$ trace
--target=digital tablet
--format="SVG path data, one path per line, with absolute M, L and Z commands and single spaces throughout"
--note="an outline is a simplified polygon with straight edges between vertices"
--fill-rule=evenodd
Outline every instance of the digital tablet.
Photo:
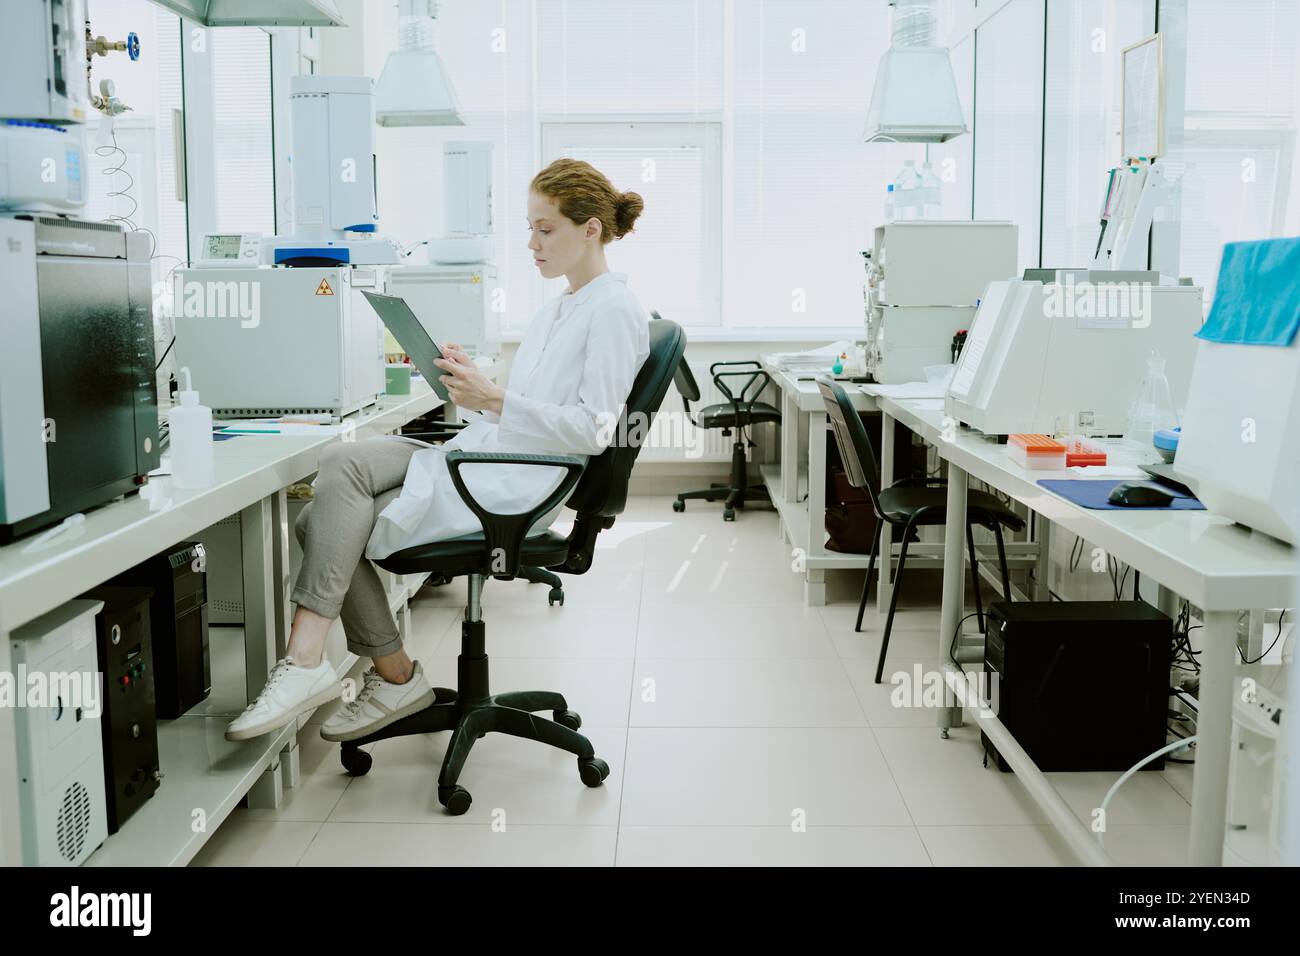
M 449 394 L 440 381 L 440 377 L 448 373 L 434 364 L 434 360 L 444 357 L 442 352 L 403 298 L 361 290 L 388 329 L 437 395 L 444 401 L 450 401 Z

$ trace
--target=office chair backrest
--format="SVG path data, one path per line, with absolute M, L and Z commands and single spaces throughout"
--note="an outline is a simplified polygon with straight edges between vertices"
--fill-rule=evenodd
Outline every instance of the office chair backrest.
M 566 506 L 584 516 L 611 517 L 623 511 L 626 503 L 631 470 L 643 442 L 648 440 L 650 425 L 664 398 L 678 368 L 684 366 L 685 334 L 679 326 L 670 321 L 658 318 L 649 322 L 649 354 L 634 382 L 612 444 L 602 453 L 590 461 Z
M 673 377 L 673 383 L 682 399 L 685 412 L 690 418 L 690 402 L 699 402 L 701 395 L 698 384 L 684 356 L 679 363 Z M 656 311 L 651 311 L 652 320 L 661 321 L 663 317 Z
M 815 381 L 822 394 L 828 418 L 832 426 L 849 482 L 852 486 L 867 490 L 877 515 L 881 514 L 876 489 L 879 484 L 879 471 L 875 456 L 862 421 L 844 389 L 829 376 L 821 375 Z

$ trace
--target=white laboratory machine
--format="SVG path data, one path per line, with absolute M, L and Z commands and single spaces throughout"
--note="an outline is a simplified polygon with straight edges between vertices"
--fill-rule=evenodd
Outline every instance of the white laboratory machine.
M 1283 722 L 1290 717 L 1284 699 L 1254 679 L 1238 675 L 1234 680 L 1232 728 L 1226 814 L 1227 822 L 1223 852 L 1225 865 L 1248 866 L 1282 866 L 1282 831 L 1286 807 L 1282 756 L 1278 745 L 1283 731 Z
M 1186 479 L 1209 510 L 1295 545 L 1300 545 L 1300 335 L 1287 347 L 1228 344 L 1198 340 L 1188 400 L 1174 466 L 1179 476 Z
M 1014 279 L 990 284 L 971 327 L 945 397 L 945 413 L 959 423 L 992 436 L 1019 433 L 1056 434 L 1073 422 L 1078 431 L 1095 436 L 1122 435 L 1127 429 L 1131 405 L 1137 400 L 1149 354 L 1156 351 L 1163 359 L 1175 409 L 1186 403 L 1197 339 L 1193 338 L 1202 323 L 1202 289 L 1188 285 L 1161 285 L 1154 281 L 1114 281 L 1115 274 L 1083 272 L 1077 282 L 1074 273 L 1064 273 L 1055 283 Z
M 372 153 L 373 110 L 370 77 L 298 76 L 291 79 L 294 149 L 293 175 L 295 219 L 293 234 L 264 237 L 238 233 L 205 235 L 193 268 L 174 271 L 171 308 L 175 324 L 177 366 L 189 366 L 195 388 L 217 418 L 318 414 L 346 415 L 375 403 L 385 388 L 383 326 L 360 290 L 385 292 L 388 265 L 402 258 L 398 243 L 377 235 Z
M 492 148 L 489 142 L 448 142 L 443 149 L 444 166 L 443 193 L 444 236 L 428 240 L 428 264 L 397 267 L 389 270 L 389 293 L 403 297 L 434 341 L 460 343 L 470 355 L 485 356 L 496 349 L 497 326 L 493 303 L 497 271 L 491 261 L 495 250 L 492 232 Z M 400 351 L 394 340 L 388 350 Z
M 177 363 L 190 369 L 193 385 L 216 418 L 271 417 L 298 414 L 348 415 L 376 402 L 385 388 L 382 325 L 360 290 L 384 291 L 383 269 L 348 266 L 334 267 L 179 269 L 174 274 L 173 302 Z
M 1017 275 L 1018 228 L 1014 223 L 979 221 L 899 221 L 877 226 L 867 272 L 866 303 L 866 370 L 878 383 L 889 384 L 926 380 L 925 368 L 951 363 L 954 335 L 970 326 L 978 302 L 989 282 Z
M 367 265 L 395 264 L 401 260 L 401 249 L 394 241 L 378 236 L 373 154 L 373 80 L 367 76 L 301 75 L 290 77 L 293 147 L 294 232 L 267 238 L 262 249 L 267 264 L 342 264 Z
M 104 605 L 101 601 L 73 600 L 13 631 L 12 656 L 15 672 L 27 677 L 15 686 L 25 695 L 38 674 L 54 696 L 42 706 L 15 707 L 18 779 L 24 866 L 80 865 L 108 836 L 104 762 L 101 721 L 104 688 L 98 662 L 95 616 Z M 92 700 L 81 694 L 96 694 Z

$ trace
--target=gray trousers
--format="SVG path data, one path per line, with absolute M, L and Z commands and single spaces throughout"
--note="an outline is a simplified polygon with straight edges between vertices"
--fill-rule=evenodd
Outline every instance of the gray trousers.
M 303 561 L 290 599 L 296 604 L 328 618 L 341 617 L 349 650 L 361 656 L 376 657 L 396 653 L 403 645 L 382 583 L 373 564 L 363 554 L 379 514 L 400 492 L 411 456 L 423 446 L 411 441 L 382 438 L 356 442 L 336 442 L 326 446 L 320 457 L 313 501 L 303 508 L 295 524 L 295 534 L 303 550 Z

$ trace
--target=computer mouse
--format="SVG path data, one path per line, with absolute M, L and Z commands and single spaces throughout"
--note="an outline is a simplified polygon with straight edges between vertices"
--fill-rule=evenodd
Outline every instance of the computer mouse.
M 1111 504 L 1138 507 L 1157 507 L 1170 505 L 1175 496 L 1156 486 L 1140 482 L 1120 482 L 1111 491 L 1108 499 Z

